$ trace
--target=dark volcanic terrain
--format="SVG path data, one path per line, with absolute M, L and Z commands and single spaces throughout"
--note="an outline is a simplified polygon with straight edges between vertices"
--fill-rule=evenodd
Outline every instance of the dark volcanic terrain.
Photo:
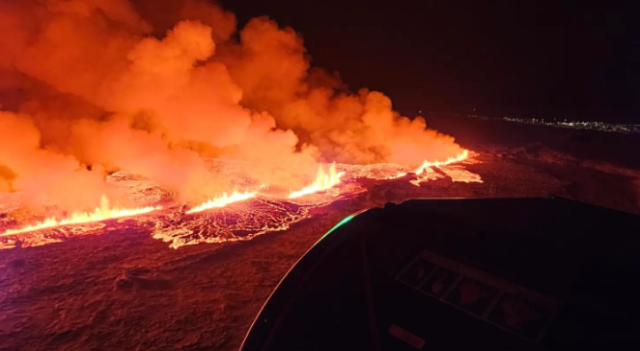
M 495 135 L 475 140 L 470 137 L 460 138 L 463 145 L 477 151 L 480 163 L 467 165 L 466 169 L 481 176 L 484 183 L 459 183 L 446 178 L 423 183 L 421 187 L 413 186 L 405 179 L 384 182 L 364 179 L 361 184 L 367 191 L 325 206 L 311 208 L 308 218 L 295 223 L 287 230 L 268 233 L 247 241 L 183 246 L 176 250 L 169 248 L 167 243 L 152 238 L 152 225 L 134 225 L 102 234 L 73 237 L 61 242 L 38 247 L 8 249 L 0 251 L 0 350 L 165 350 L 172 349 L 195 350 L 233 350 L 238 348 L 253 319 L 273 289 L 288 270 L 322 235 L 343 218 L 356 211 L 415 198 L 561 196 L 640 215 L 640 172 L 632 165 L 615 159 L 607 160 L 607 153 L 616 154 L 614 149 L 590 155 L 587 142 L 583 151 L 563 147 L 561 143 L 546 143 L 534 136 L 519 137 L 514 131 L 506 141 Z M 554 140 L 563 138 L 555 135 L 565 133 L 567 144 L 573 146 L 571 132 L 553 130 Z M 546 131 L 535 130 L 542 136 Z

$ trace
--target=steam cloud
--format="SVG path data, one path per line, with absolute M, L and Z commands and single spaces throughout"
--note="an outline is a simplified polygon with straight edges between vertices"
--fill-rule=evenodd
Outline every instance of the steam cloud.
M 104 182 L 106 173 L 120 169 L 152 179 L 186 201 L 200 201 L 229 189 L 228 180 L 210 174 L 203 157 L 220 157 L 247 161 L 252 175 L 260 182 L 295 190 L 315 175 L 318 161 L 334 161 L 360 164 L 391 162 L 416 167 L 424 161 L 445 159 L 462 151 L 452 138 L 427 129 L 423 118 L 411 119 L 397 115 L 386 95 L 364 89 L 353 95 L 337 77 L 310 65 L 301 37 L 290 28 L 282 28 L 266 17 L 254 18 L 237 35 L 235 15 L 203 0 L 162 1 L 150 0 L 0 0 L 0 192 L 22 191 L 35 204 L 51 201 L 66 209 L 96 205 L 102 193 L 109 191 Z

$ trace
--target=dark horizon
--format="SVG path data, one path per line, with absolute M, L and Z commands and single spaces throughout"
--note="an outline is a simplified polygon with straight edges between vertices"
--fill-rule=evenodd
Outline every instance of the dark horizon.
M 287 0 L 264 2 L 252 0 L 223 1 L 221 5 L 237 14 L 240 27 L 251 18 L 265 15 L 275 20 L 282 26 L 290 26 L 303 36 L 312 64 L 338 73 L 352 91 L 364 87 L 382 91 L 392 98 L 395 109 L 409 116 L 430 112 L 460 114 L 475 113 L 491 116 L 599 121 L 618 123 L 640 123 L 640 68 L 640 45 L 632 19 L 636 5 L 631 1 L 608 2 L 594 1 L 495 1 L 488 4 L 475 1 L 428 1 L 416 3 L 409 1 L 379 4 L 359 0 L 345 1 L 324 1 L 321 5 Z

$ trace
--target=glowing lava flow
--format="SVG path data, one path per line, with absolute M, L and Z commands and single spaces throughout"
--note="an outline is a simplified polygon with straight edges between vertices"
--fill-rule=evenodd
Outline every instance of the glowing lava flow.
M 407 173 L 405 172 L 400 172 L 393 176 L 389 176 L 384 179 L 388 180 L 392 180 L 396 179 L 401 178 L 407 175 Z
M 54 217 L 47 218 L 43 221 L 36 224 L 17 229 L 8 230 L 1 234 L 0 236 L 4 236 L 50 228 L 72 224 L 80 224 L 93 222 L 97 222 L 105 220 L 133 216 L 148 213 L 163 208 L 159 206 L 155 207 L 150 206 L 141 208 L 129 209 L 110 208 L 109 201 L 103 194 L 100 201 L 101 206 L 95 209 L 91 212 L 73 212 L 70 218 L 58 220 Z
M 453 182 L 476 183 L 483 183 L 481 177 L 477 174 L 472 173 L 468 171 L 462 167 L 457 165 L 450 165 L 446 166 L 438 167 L 444 174 L 451 178 Z
M 291 192 L 289 198 L 297 198 L 314 193 L 327 190 L 340 183 L 340 179 L 344 174 L 344 172 L 336 172 L 336 166 L 334 162 L 329 169 L 328 173 L 320 166 L 318 170 L 318 174 L 314 183 L 298 191 Z
M 469 150 L 465 150 L 455 157 L 451 157 L 445 161 L 438 161 L 430 162 L 426 161 L 414 172 L 419 178 L 410 181 L 411 184 L 418 186 L 423 182 L 443 178 L 444 176 L 434 170 L 435 167 L 454 182 L 475 183 L 483 183 L 483 182 L 480 176 L 474 173 L 468 171 L 462 166 L 452 164 L 466 160 L 468 164 L 474 159 L 467 160 L 470 155 Z
M 243 193 L 239 193 L 234 191 L 230 196 L 225 192 L 220 197 L 216 197 L 196 207 L 186 211 L 187 214 L 199 212 L 214 208 L 220 208 L 230 204 L 236 202 L 247 200 L 256 196 L 256 193 L 253 193 L 246 191 Z
M 428 168 L 433 167 L 437 167 L 451 164 L 457 162 L 463 161 L 469 157 L 469 151 L 465 149 L 457 156 L 448 158 L 446 161 L 434 161 L 432 162 L 426 161 L 414 172 L 417 176 L 421 174 Z

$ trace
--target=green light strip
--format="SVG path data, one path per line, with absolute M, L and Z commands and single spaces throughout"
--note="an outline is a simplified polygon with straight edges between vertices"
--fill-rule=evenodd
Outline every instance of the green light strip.
M 326 233 L 318 240 L 314 246 L 324 239 L 334 231 L 338 228 L 342 226 L 348 222 L 355 217 L 355 215 L 351 215 L 349 216 L 348 216 L 342 220 Z

